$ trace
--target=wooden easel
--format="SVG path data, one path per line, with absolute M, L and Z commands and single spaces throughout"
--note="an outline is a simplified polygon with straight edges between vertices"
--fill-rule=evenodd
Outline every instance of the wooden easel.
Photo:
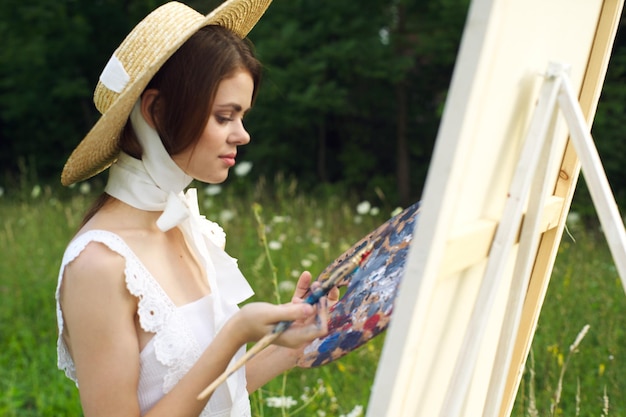
M 523 303 L 539 242 L 542 210 L 551 191 L 548 173 L 556 155 L 553 133 L 559 109 L 563 114 L 575 148 L 580 159 L 586 181 L 625 291 L 626 287 L 626 232 L 596 148 L 576 97 L 570 84 L 567 68 L 561 64 L 550 64 L 525 143 L 510 189 L 502 221 L 498 227 L 489 255 L 489 261 L 455 367 L 452 382 L 449 386 L 440 417 L 453 417 L 459 415 L 468 393 L 471 376 L 475 370 L 476 358 L 484 330 L 498 290 L 499 278 L 505 270 L 508 256 L 519 236 L 519 248 L 503 325 L 483 417 L 497 416 L 500 412 L 507 375 L 522 312 Z
M 581 165 L 624 284 L 626 267 L 624 229 L 589 132 L 601 90 L 624 0 L 472 0 L 422 199 L 422 209 L 386 339 L 368 407 L 368 417 L 447 417 L 508 416 L 511 412 L 554 263 Z M 558 63 L 545 67 L 551 59 L 569 63 L 571 70 Z

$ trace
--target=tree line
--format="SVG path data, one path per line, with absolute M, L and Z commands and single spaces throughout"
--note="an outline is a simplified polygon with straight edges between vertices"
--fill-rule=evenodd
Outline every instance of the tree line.
M 470 0 L 368 0 L 364 1 L 276 0 L 249 36 L 264 67 L 264 78 L 256 104 L 245 120 L 254 142 L 241 150 L 241 158 L 253 162 L 252 176 L 272 176 L 279 172 L 296 177 L 304 188 L 338 183 L 368 198 L 381 191 L 392 204 L 406 204 L 419 198 L 425 179 Z M 56 0 L 3 0 L 0 7 L 0 166 L 7 182 L 28 172 L 42 181 L 57 182 L 65 158 L 99 117 L 92 101 L 93 89 L 105 63 L 126 34 L 147 13 L 165 1 L 145 0 Z M 626 38 L 618 37 L 594 126 L 594 134 L 610 180 L 619 200 L 626 201 L 626 183 L 620 175 L 625 145 L 620 134 L 626 104 Z M 200 13 L 208 13 L 222 1 L 186 1 Z

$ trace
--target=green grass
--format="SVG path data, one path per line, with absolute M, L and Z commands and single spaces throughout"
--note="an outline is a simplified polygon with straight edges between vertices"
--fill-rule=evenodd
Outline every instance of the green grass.
M 56 367 L 56 325 L 54 295 L 61 256 L 93 194 L 81 194 L 78 190 L 54 191 L 45 187 L 40 193 L 21 189 L 19 197 L 7 192 L 0 199 L 0 416 L 81 416 L 76 388 Z M 563 239 L 533 345 L 532 380 L 530 369 L 525 373 L 512 415 L 518 417 L 532 415 L 532 402 L 540 415 L 604 416 L 605 398 L 609 400 L 608 416 L 626 415 L 625 383 L 626 363 L 624 338 L 626 297 L 601 234 L 574 229 L 575 244 L 567 235 Z M 253 300 L 288 301 L 292 291 L 276 290 L 272 277 L 275 273 L 280 289 L 283 281 L 293 282 L 302 270 L 308 269 L 315 275 L 353 243 L 387 218 L 392 208 L 379 201 L 380 214 L 358 216 L 355 210 L 358 201 L 343 193 L 305 196 L 299 192 L 297 183 L 280 178 L 273 187 L 262 181 L 250 188 L 242 180 L 233 182 L 217 195 L 211 196 L 200 186 L 200 203 L 207 217 L 220 221 L 227 234 L 227 251 L 239 259 L 240 267 L 257 293 Z M 252 397 L 253 416 L 345 416 L 360 406 L 366 408 L 384 336 L 380 336 L 360 349 L 332 364 L 316 369 L 295 369 L 271 382 Z M 272 271 L 258 233 L 259 226 L 252 209 L 254 202 L 260 205 L 261 226 L 273 249 L 269 250 L 274 267 Z M 271 397 L 290 397 L 298 403 L 289 409 L 270 408 L 266 400 Z M 550 412 L 563 363 L 567 364 L 560 401 L 554 412 Z M 585 324 L 590 324 L 589 332 L 568 360 L 568 348 Z
M 574 228 L 570 230 L 574 240 L 565 233 L 563 237 L 533 343 L 536 402 L 540 416 L 560 415 L 565 416 L 626 416 L 625 378 L 626 370 L 626 296 L 604 237 L 597 229 L 592 231 Z M 549 411 L 553 402 L 562 366 L 567 357 L 569 348 L 582 328 L 588 324 L 591 328 L 568 363 L 564 377 L 560 403 L 553 414 Z M 528 416 L 530 372 L 526 372 L 522 382 L 513 416 Z M 605 406 L 605 388 L 609 404 L 608 414 L 603 411 Z M 527 371 L 531 364 L 528 360 Z

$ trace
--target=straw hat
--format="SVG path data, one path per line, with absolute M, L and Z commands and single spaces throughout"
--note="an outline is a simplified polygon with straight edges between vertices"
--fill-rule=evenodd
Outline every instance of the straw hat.
M 94 93 L 94 103 L 102 116 L 73 152 L 66 163 L 61 176 L 62 184 L 69 185 L 89 178 L 108 168 L 115 160 L 119 152 L 118 140 L 121 132 L 135 103 L 148 83 L 169 57 L 189 38 L 202 27 L 209 25 L 218 25 L 230 29 L 243 39 L 253 27 L 270 5 L 271 0 L 228 0 L 206 16 L 181 3 L 171 2 L 159 7 L 143 19 L 130 33 L 116 50 L 103 71 Z

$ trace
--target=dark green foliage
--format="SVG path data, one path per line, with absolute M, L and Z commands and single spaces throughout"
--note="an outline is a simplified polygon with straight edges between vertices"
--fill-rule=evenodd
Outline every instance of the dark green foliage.
M 384 0 L 352 1 L 276 0 L 250 36 L 265 67 L 265 77 L 256 106 L 247 119 L 254 145 L 243 148 L 241 158 L 254 162 L 253 176 L 272 177 L 278 173 L 297 177 L 302 187 L 342 185 L 366 198 L 384 195 L 389 204 L 406 204 L 420 197 L 470 0 Z M 0 6 L 0 176 L 3 187 L 11 186 L 11 180 L 28 173 L 30 179 L 57 184 L 65 158 L 98 118 L 91 97 L 100 72 L 117 45 L 142 16 L 165 1 L 161 0 L 106 0 L 84 1 L 3 0 Z M 621 130 L 625 116 L 626 37 L 620 29 L 592 131 L 620 206 L 626 203 L 626 184 L 621 173 L 625 151 Z M 583 183 L 573 209 L 584 214 L 594 214 Z M 203 14 L 212 10 L 221 0 L 196 0 L 187 2 Z
M 17 161 L 22 159 L 42 178 L 52 177 L 56 182 L 62 166 L 70 151 L 93 124 L 98 116 L 92 101 L 92 93 L 101 70 L 117 45 L 139 18 L 158 4 L 152 0 L 136 0 L 131 2 L 119 0 L 81 2 L 71 0 L 47 1 L 25 0 L 4 0 L 0 5 L 0 38 L 2 42 L 0 54 L 0 165 L 5 173 L 18 173 Z
M 624 158 L 626 154 L 626 140 L 624 140 L 623 128 L 626 122 L 626 28 L 623 22 L 619 29 L 617 39 L 599 104 L 593 127 L 592 134 L 609 181 L 619 206 L 626 207 L 626 179 L 624 175 Z M 585 185 L 584 181 L 578 187 L 577 192 L 580 196 L 578 200 L 578 204 L 574 207 L 586 215 L 594 215 L 592 207 L 583 203 L 591 200 Z
M 306 184 L 321 182 L 340 182 L 371 197 L 376 183 L 392 196 L 396 194 L 396 169 L 399 159 L 406 158 L 411 162 L 412 199 L 419 196 L 436 134 L 442 101 L 445 96 L 465 16 L 467 2 L 463 0 L 444 3 L 440 1 L 422 2 L 417 6 L 409 2 L 369 1 L 366 8 L 361 2 L 329 2 L 305 1 L 276 2 L 268 17 L 253 33 L 261 59 L 266 65 L 266 80 L 256 108 L 250 115 L 250 129 L 257 141 L 248 151 L 251 159 L 261 163 L 262 172 L 266 174 L 282 170 L 295 174 Z M 399 136 L 409 139 L 406 152 L 398 152 Z
M 371 0 L 367 2 L 274 1 L 260 24 L 250 34 L 266 67 L 265 81 L 256 107 L 247 121 L 255 142 L 244 157 L 255 163 L 255 175 L 274 175 L 279 172 L 298 176 L 302 184 L 341 183 L 371 198 L 375 186 L 380 187 L 391 201 L 395 200 L 398 158 L 403 159 L 411 170 L 402 174 L 411 185 L 412 200 L 417 199 L 421 191 L 465 16 L 468 0 L 414 2 L 386 0 Z M 116 0 L 85 2 L 66 0 L 51 2 L 31 0 L 5 0 L 0 6 L 0 38 L 3 44 L 0 53 L 0 164 L 3 174 L 13 176 L 21 172 L 18 160 L 36 178 L 56 183 L 66 156 L 99 117 L 92 103 L 92 93 L 102 68 L 123 37 L 140 18 L 163 1 L 149 0 Z M 190 5 L 205 14 L 221 2 L 192 1 Z M 399 153 L 398 144 L 400 138 L 407 142 Z

